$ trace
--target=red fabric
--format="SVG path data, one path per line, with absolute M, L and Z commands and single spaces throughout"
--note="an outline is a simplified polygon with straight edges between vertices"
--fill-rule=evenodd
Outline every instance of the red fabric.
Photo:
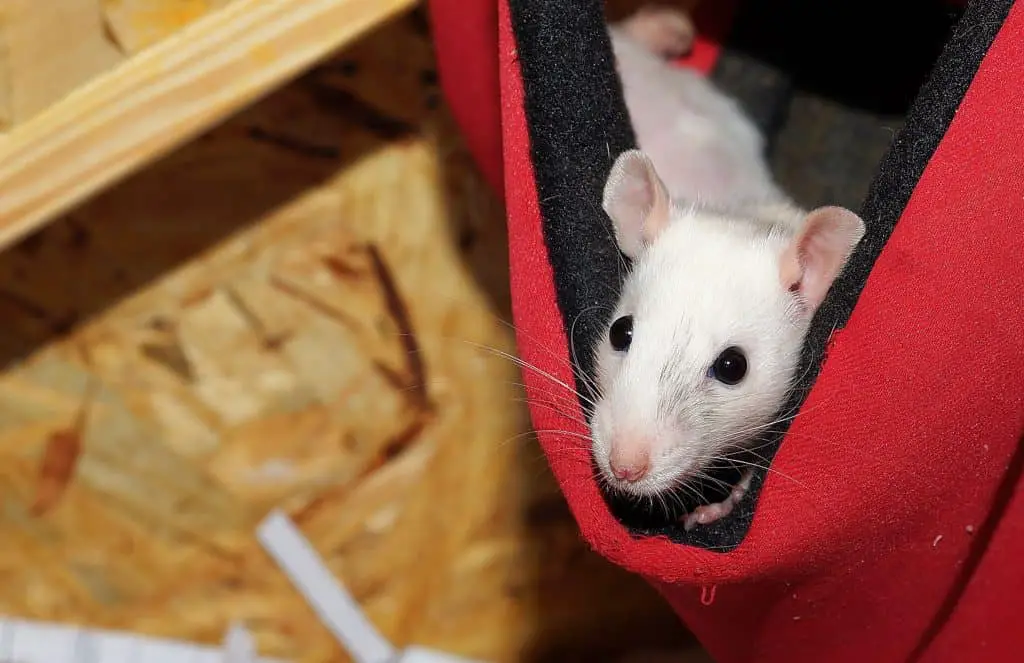
M 732 22 L 735 6 L 735 0 L 719 0 L 714 3 L 705 2 L 699 5 L 693 19 L 698 28 L 698 32 L 691 52 L 678 60 L 678 64 L 692 68 L 706 74 L 711 72 L 718 59 L 722 45 Z
M 492 0 L 428 0 L 427 4 L 439 74 L 439 81 L 447 103 L 470 151 L 490 186 L 499 193 L 503 190 L 501 118 L 499 103 L 499 92 L 497 38 L 497 3 Z
M 576 411 L 568 419 L 543 406 L 531 411 L 537 431 L 564 430 L 568 435 L 541 434 L 543 448 L 585 538 L 606 558 L 651 580 L 720 663 L 905 662 L 927 635 L 923 663 L 1005 662 L 1022 660 L 1024 633 L 1017 625 L 1024 602 L 1024 499 L 1017 484 L 1019 468 L 1014 455 L 1024 434 L 1024 226 L 1024 101 L 1017 82 L 1024 67 L 1024 7 L 1016 5 L 1004 25 L 874 269 L 848 326 L 836 335 L 820 377 L 775 460 L 747 538 L 737 550 L 724 554 L 676 545 L 662 538 L 635 540 L 610 516 L 594 483 Z M 509 226 L 513 304 L 521 358 L 566 384 L 572 384 L 568 350 L 543 237 L 523 106 L 523 89 L 505 0 L 498 7 L 504 175 Z M 529 393 L 547 399 L 552 382 L 527 369 L 523 374 Z

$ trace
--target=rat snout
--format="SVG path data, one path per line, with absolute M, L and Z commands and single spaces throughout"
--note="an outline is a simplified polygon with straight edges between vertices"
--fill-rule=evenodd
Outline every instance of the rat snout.
M 650 446 L 644 438 L 629 437 L 631 438 L 613 440 L 609 457 L 609 465 L 614 478 L 632 483 L 641 480 L 648 472 L 650 465 Z

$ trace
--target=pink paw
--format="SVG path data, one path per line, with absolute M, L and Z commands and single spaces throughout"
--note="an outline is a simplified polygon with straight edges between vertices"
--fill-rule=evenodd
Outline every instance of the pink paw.
M 700 506 L 686 516 L 683 522 L 684 531 L 689 531 L 700 525 L 707 525 L 728 516 L 746 493 L 750 485 L 752 474 L 749 470 L 733 488 L 729 496 L 721 502 Z
M 647 5 L 641 8 L 623 22 L 622 26 L 626 33 L 656 54 L 669 59 L 686 55 L 692 48 L 696 35 L 696 29 L 689 15 L 684 11 L 676 8 Z

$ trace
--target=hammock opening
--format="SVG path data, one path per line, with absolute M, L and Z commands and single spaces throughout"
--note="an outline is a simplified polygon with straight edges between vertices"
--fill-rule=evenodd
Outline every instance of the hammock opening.
M 931 0 L 894 4 L 877 0 L 855 3 L 823 3 L 812 0 L 742 0 L 697 10 L 698 24 L 717 20 L 710 12 L 731 12 L 731 21 L 709 76 L 750 114 L 766 137 L 769 163 L 780 185 L 805 208 L 834 204 L 865 211 L 866 223 L 886 226 L 888 217 L 897 218 L 903 203 L 898 199 L 875 202 L 891 209 L 864 210 L 864 201 L 895 136 L 903 129 L 910 109 L 964 11 L 960 4 Z M 739 544 L 753 516 L 758 492 L 789 423 L 786 419 L 753 444 L 757 450 L 710 469 L 707 477 L 660 498 L 643 500 L 602 491 L 612 515 L 638 535 L 666 534 L 680 542 L 726 551 Z M 679 519 L 699 504 L 722 501 L 740 478 L 743 467 L 759 467 L 750 492 L 730 517 L 685 533 Z M 805 377 L 794 391 L 807 393 L 823 356 L 823 344 L 807 359 Z M 840 298 L 852 309 L 863 280 L 836 283 Z M 610 20 L 629 12 L 637 2 L 608 4 Z M 850 310 L 835 311 L 826 306 L 823 313 L 834 318 L 831 328 L 841 327 Z M 802 396 L 791 400 L 779 417 L 798 416 Z M 887 237 L 892 227 L 874 229 L 877 236 Z M 927 112 L 918 114 L 917 121 L 930 121 Z

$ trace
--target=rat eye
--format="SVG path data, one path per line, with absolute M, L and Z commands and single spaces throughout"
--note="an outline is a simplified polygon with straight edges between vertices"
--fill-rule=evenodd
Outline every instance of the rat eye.
M 632 341 L 633 329 L 633 320 L 632 316 L 623 316 L 614 321 L 609 330 L 609 340 L 614 350 L 620 352 L 627 351 Z
M 727 385 L 734 385 L 739 383 L 745 376 L 747 369 L 747 360 L 742 351 L 738 347 L 732 346 L 723 350 L 709 369 L 709 376 Z

